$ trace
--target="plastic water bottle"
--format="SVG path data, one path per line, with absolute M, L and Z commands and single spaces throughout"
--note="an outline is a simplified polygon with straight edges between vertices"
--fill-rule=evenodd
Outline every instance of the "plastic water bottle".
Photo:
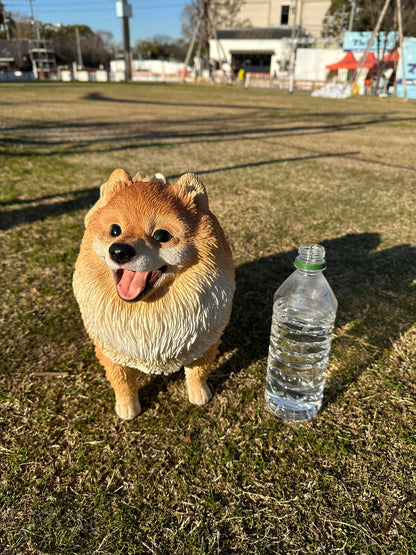
M 332 336 L 338 303 L 332 290 L 322 272 L 325 268 L 325 248 L 317 244 L 305 244 L 300 246 L 295 263 L 296 269 L 276 291 L 274 299 L 265 396 L 267 405 L 275 415 L 288 421 L 305 421 L 315 416 L 321 407 Z

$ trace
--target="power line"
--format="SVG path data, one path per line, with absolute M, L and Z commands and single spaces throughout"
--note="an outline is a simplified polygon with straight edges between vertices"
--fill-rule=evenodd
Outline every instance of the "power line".
M 68 2 L 66 6 L 65 6 L 63 1 L 57 6 L 56 2 L 34 2 L 34 8 L 55 8 L 55 11 L 69 10 L 72 11 L 74 6 L 84 6 L 84 11 L 96 11 L 98 4 L 101 10 L 114 11 L 114 0 L 109 0 L 105 3 L 109 5 L 103 7 L 103 3 L 101 0 L 96 2 L 95 7 L 85 7 L 85 3 L 86 2 Z M 153 1 L 151 5 L 147 3 L 143 5 L 139 4 L 138 9 L 148 11 L 171 8 L 175 8 L 185 6 L 187 2 L 186 1 L 178 3 L 179 2 L 167 3 L 166 0 L 160 4 Z M 11 5 L 11 9 L 27 11 L 28 9 L 28 5 L 27 1 L 23 2 L 15 2 L 11 0 L 3 4 Z M 90 0 L 89 5 L 94 4 L 93 0 Z M 133 0 L 132 5 L 136 4 Z
M 86 2 L 81 0 L 32 0 L 35 17 L 37 21 L 46 22 L 60 21 L 63 25 L 84 24 L 94 29 L 108 29 L 119 40 L 120 31 L 116 16 L 116 0 L 90 0 Z M 134 18 L 132 22 L 134 39 L 148 35 L 162 34 L 180 36 L 180 17 L 183 9 L 189 0 L 146 0 L 128 0 L 133 6 Z M 5 11 L 11 13 L 15 16 L 23 16 L 31 19 L 29 0 L 3 0 Z

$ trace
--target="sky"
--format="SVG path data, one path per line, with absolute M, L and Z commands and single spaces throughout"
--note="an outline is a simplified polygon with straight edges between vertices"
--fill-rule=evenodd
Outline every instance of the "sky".
M 14 13 L 18 12 L 31 17 L 31 3 L 36 18 L 43 23 L 60 23 L 64 25 L 83 24 L 88 25 L 94 32 L 104 30 L 113 33 L 115 43 L 122 43 L 122 20 L 116 17 L 116 0 L 31 0 L 2 0 L 6 12 Z M 181 25 L 180 16 L 183 9 L 190 0 L 129 0 L 133 10 L 133 17 L 129 20 L 130 34 L 130 41 L 132 45 L 139 40 L 151 38 L 155 35 L 166 35 L 174 39 L 181 38 Z

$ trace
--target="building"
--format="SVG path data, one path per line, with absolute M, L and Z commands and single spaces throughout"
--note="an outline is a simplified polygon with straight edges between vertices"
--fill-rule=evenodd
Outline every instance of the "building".
M 30 47 L 29 44 L 29 40 L 25 39 L 2 39 L 0 42 L 0 72 L 31 71 L 32 67 L 29 54 Z
M 327 11 L 331 4 L 331 0 L 295 0 L 291 2 L 287 0 L 246 0 L 242 3 L 237 21 L 244 22 L 245 26 L 239 28 L 217 29 L 217 37 L 210 39 L 210 59 L 224 69 L 224 63 L 235 76 L 240 68 L 251 74 L 259 74 L 277 76 L 283 78 L 292 65 L 294 50 L 298 48 L 309 48 L 315 46 L 322 33 L 324 19 Z
M 242 68 L 247 72 L 265 74 L 277 74 L 287 69 L 292 50 L 292 28 L 287 26 L 254 28 L 248 27 L 237 29 L 217 30 L 217 39 L 210 39 L 210 59 L 218 63 L 225 62 L 235 75 Z M 313 38 L 307 36 L 297 29 L 297 39 L 307 44 L 310 39 L 313 43 Z
M 56 75 L 57 71 L 56 66 L 56 58 L 52 48 L 52 41 L 40 40 L 18 39 L 8 39 L 4 40 L 0 40 L 0 74 L 3 79 L 14 79 L 17 77 L 36 78 L 50 78 Z
M 327 11 L 331 4 L 331 0 L 295 0 L 291 1 L 285 0 L 245 0 L 242 4 L 238 17 L 239 21 L 248 21 L 251 26 L 256 27 L 266 27 L 287 26 L 292 27 L 296 25 L 301 27 L 307 35 L 311 35 L 316 38 L 320 38 L 323 28 L 323 22 Z
M 53 45 L 51 40 L 44 40 L 41 39 L 37 40 L 30 40 L 29 43 L 30 48 L 29 52 L 35 78 L 52 78 L 56 77 L 57 73 L 56 56 L 53 49 Z

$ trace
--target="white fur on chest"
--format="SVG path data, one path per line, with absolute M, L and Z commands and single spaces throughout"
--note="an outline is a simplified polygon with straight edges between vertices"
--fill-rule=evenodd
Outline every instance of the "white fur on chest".
M 229 317 L 233 292 L 233 281 L 231 276 L 224 275 L 199 284 L 197 290 L 190 289 L 179 296 L 167 295 L 151 304 L 152 308 L 135 305 L 133 311 L 129 305 L 114 305 L 102 297 L 98 303 L 86 302 L 81 308 L 86 327 L 96 340 L 105 355 L 115 363 L 135 368 L 146 373 L 161 374 L 169 374 L 178 370 L 183 366 L 201 357 L 220 337 Z

